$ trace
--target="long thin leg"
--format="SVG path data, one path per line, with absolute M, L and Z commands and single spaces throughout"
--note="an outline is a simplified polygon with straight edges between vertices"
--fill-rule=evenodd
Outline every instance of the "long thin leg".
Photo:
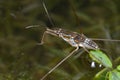
M 58 67 L 66 60 L 77 51 L 78 51 L 79 47 L 79 46 L 74 50 L 67 56 L 63 59 L 56 65 L 47 73 L 39 80 L 43 80 L 52 72 Z
M 44 8 L 49 20 L 53 27 L 54 26 L 55 26 L 52 19 L 49 14 L 45 4 L 42 0 L 42 4 Z
M 94 38 L 90 38 L 90 39 L 98 41 L 109 41 L 120 42 L 120 40 L 116 40 L 112 39 L 114 40 L 108 39 L 102 39 Z

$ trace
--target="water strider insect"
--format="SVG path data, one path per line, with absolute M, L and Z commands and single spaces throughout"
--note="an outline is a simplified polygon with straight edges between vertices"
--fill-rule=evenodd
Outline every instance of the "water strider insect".
M 66 60 L 71 56 L 77 51 L 78 51 L 78 50 L 81 46 L 85 51 L 89 53 L 89 51 L 87 49 L 97 50 L 100 49 L 99 46 L 92 40 L 99 40 L 114 41 L 120 41 L 120 40 L 114 40 L 106 39 L 102 39 L 88 38 L 83 34 L 79 34 L 79 33 L 66 30 L 59 28 L 54 29 L 46 28 L 46 30 L 43 35 L 40 45 L 42 45 L 44 42 L 44 38 L 46 34 L 48 34 L 56 36 L 61 38 L 72 46 L 76 48 L 75 50 L 74 50 L 67 56 L 63 59 L 56 65 L 47 73 L 39 80 L 43 80 L 51 73 L 59 66 Z M 52 21 L 49 15 L 46 7 L 43 1 L 43 6 L 48 16 L 48 18 L 51 22 L 53 26 L 53 24 Z M 35 26 L 29 26 L 26 28 L 30 28 Z
M 59 28 L 52 29 L 46 28 L 46 30 L 43 34 L 43 36 L 41 40 L 41 43 L 38 43 L 38 45 L 42 45 L 44 43 L 45 35 L 48 34 L 59 37 L 61 38 L 72 46 L 76 48 L 75 50 L 74 50 L 70 53 L 56 65 L 46 74 L 39 80 L 44 80 L 44 78 L 45 78 L 59 66 L 66 60 L 71 56 L 77 51 L 78 51 L 78 50 L 81 46 L 85 51 L 89 53 L 90 52 L 86 49 L 99 50 L 100 49 L 99 46 L 92 40 L 99 40 L 114 41 L 120 41 L 120 40 L 116 40 L 102 39 L 88 38 L 83 34 L 79 34 L 79 33 L 66 30 Z M 37 27 L 38 27 L 38 25 L 36 26 L 29 26 L 26 28 Z
M 68 31 L 60 28 L 55 29 L 51 29 L 47 28 L 43 35 L 40 45 L 42 45 L 44 42 L 44 38 L 46 34 L 48 34 L 56 36 L 61 38 L 72 46 L 76 48 L 75 50 L 74 50 L 67 56 L 56 65 L 54 66 L 56 67 L 54 67 L 46 74 L 42 77 L 43 78 L 39 80 L 42 80 L 52 72 L 60 65 L 73 54 L 77 51 L 78 51 L 78 50 L 81 46 L 85 51 L 89 53 L 90 52 L 86 49 L 99 50 L 100 49 L 99 46 L 92 40 L 99 40 L 99 39 L 95 39 L 91 40 L 93 39 L 88 38 L 83 34 L 78 34 L 80 33 Z M 116 41 L 120 41 L 120 40 L 114 40 L 104 39 L 100 39 L 101 40 Z

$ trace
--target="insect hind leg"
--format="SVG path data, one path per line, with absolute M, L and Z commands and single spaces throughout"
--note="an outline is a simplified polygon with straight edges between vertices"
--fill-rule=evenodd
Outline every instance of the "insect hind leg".
M 70 53 L 68 54 L 70 55 L 68 55 L 63 59 L 56 65 L 47 73 L 39 80 L 45 80 L 46 77 L 51 73 L 58 67 L 65 61 L 70 57 L 77 51 L 78 51 L 79 47 L 80 46 L 76 47 L 77 48 Z

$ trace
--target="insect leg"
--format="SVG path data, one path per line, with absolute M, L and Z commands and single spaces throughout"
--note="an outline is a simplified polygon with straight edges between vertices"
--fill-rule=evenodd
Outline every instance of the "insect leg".
M 47 73 L 39 80 L 43 80 L 51 73 L 58 67 L 66 60 L 71 56 L 77 51 L 78 51 L 79 47 L 79 46 L 74 50 L 67 56 L 63 59 L 56 65 Z
M 92 40 L 101 41 L 109 41 L 120 42 L 120 40 L 119 40 L 111 39 L 113 40 L 109 39 L 101 39 L 95 38 L 91 38 Z
M 90 53 L 85 47 L 81 47 L 88 53 Z
M 45 31 L 43 34 L 42 38 L 40 43 L 37 43 L 37 45 L 41 45 L 44 44 L 45 35 L 49 34 L 48 33 L 48 31 Z
M 41 45 L 44 44 L 45 36 L 48 34 L 55 36 L 58 36 L 56 34 L 51 32 L 47 30 L 47 31 L 44 32 L 40 43 L 37 43 L 37 45 Z M 47 29 L 48 29 L 48 28 L 47 27 Z

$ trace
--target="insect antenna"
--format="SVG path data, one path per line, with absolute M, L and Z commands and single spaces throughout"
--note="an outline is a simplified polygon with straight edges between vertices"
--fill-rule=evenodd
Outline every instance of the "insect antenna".
M 26 27 L 25 28 L 25 29 L 34 28 L 40 27 L 39 28 L 41 27 L 39 26 L 44 26 L 46 30 L 50 28 L 46 27 L 46 25 L 31 25 Z
M 34 27 L 39 27 L 41 25 L 31 25 L 24 28 L 28 29 Z

